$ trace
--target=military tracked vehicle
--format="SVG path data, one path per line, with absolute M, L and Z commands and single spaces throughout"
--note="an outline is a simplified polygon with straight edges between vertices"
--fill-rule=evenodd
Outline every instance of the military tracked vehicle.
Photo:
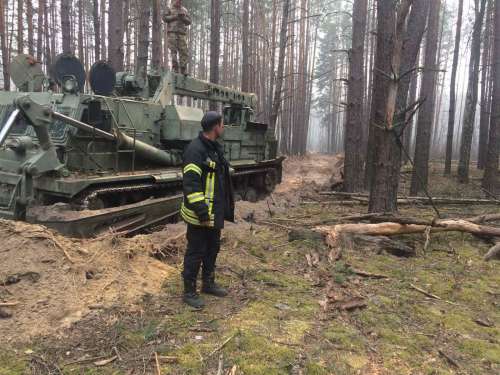
M 198 135 L 203 114 L 199 101 L 213 101 L 222 103 L 226 132 L 222 141 L 226 156 L 234 170 L 233 179 L 237 193 L 244 199 L 253 201 L 271 192 L 281 180 L 283 158 L 277 156 L 277 141 L 268 125 L 255 121 L 256 96 L 167 71 L 156 75 L 117 73 L 105 62 L 95 63 L 87 77 L 93 93 L 84 93 L 86 74 L 82 64 L 73 55 L 59 55 L 51 69 L 51 78 L 46 78 L 39 64 L 31 56 L 21 55 L 12 62 L 11 73 L 18 92 L 0 92 L 0 217 L 43 224 L 69 236 L 90 237 L 109 231 L 133 233 L 156 224 L 176 219 L 182 199 L 182 153 L 188 143 Z M 189 102 L 191 106 L 179 104 Z

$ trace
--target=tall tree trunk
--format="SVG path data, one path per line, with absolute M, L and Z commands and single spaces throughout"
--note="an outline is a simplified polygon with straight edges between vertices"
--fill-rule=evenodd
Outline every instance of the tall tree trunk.
M 152 3 L 152 59 L 151 63 L 152 67 L 152 70 L 158 72 L 162 65 L 161 30 L 162 29 L 160 9 L 160 0 L 153 0 Z
M 478 98 L 479 72 L 481 53 L 481 39 L 485 10 L 486 0 L 476 1 L 475 17 L 475 21 L 473 30 L 469 70 L 468 88 L 466 98 L 466 105 L 464 114 L 458 170 L 458 180 L 462 183 L 468 183 L 469 179 L 469 169 L 474 128 L 476 116 L 476 109 Z
M 80 60 L 84 61 L 84 55 L 85 57 L 84 51 L 85 47 L 84 46 L 83 25 L 83 22 L 85 18 L 85 8 L 83 5 L 83 0 L 78 0 L 78 46 L 79 56 Z
M 43 33 L 44 15 L 45 1 L 47 0 L 40 0 L 38 1 L 37 18 L 37 46 L 36 57 L 39 62 L 43 61 L 42 60 L 43 52 Z
M 101 34 L 100 32 L 101 38 L 101 59 L 104 60 L 108 59 L 108 55 L 106 45 L 107 38 L 106 37 L 106 0 L 99 0 L 100 2 L 100 20 Z M 110 2 L 109 7 L 111 7 L 111 2 L 120 2 L 116 0 L 109 0 Z M 109 19 L 109 14 L 108 17 Z
M 28 54 L 32 56 L 34 56 L 35 52 L 34 43 L 34 31 L 33 22 L 31 21 L 32 22 L 28 22 Z M 33 7 L 32 0 L 26 0 L 26 15 L 28 20 L 33 20 Z
M 94 40 L 95 60 L 97 61 L 101 60 L 101 36 L 99 8 L 99 0 L 93 0 L 93 20 L 94 36 Z
M 123 17 L 123 0 L 109 0 L 108 36 L 108 59 L 110 64 L 115 70 L 117 72 L 123 71 L 124 63 L 123 34 L 124 34 L 123 26 L 124 28 Z M 145 1 L 141 0 L 140 10 L 142 18 L 143 7 L 147 8 L 149 13 L 149 1 L 146 2 L 146 6 L 144 6 Z M 149 39 L 149 31 L 147 31 L 145 36 L 141 36 Z
M 0 47 L 2 55 L 2 60 L 3 82 L 4 90 L 9 92 L 10 88 L 10 81 L 9 58 L 7 42 L 7 27 L 6 20 L 7 14 L 5 6 L 6 1 L 0 0 Z
M 412 129 L 407 123 L 408 120 L 413 121 L 409 117 L 408 107 L 414 105 L 415 99 L 416 87 L 418 75 L 415 69 L 418 64 L 418 58 L 424 33 L 426 28 L 430 5 L 430 0 L 414 1 L 409 18 L 407 30 L 404 37 L 403 52 L 400 74 L 401 78 L 399 84 L 396 107 L 398 112 L 396 122 L 401 129 L 405 128 L 403 134 L 399 129 L 397 132 L 397 137 L 404 138 L 401 142 L 407 153 L 410 152 L 409 147 Z M 401 164 L 401 151 L 399 154 L 399 162 L 396 158 L 395 163 Z M 414 82 L 413 92 L 411 88 L 412 79 Z M 409 94 L 411 101 L 408 100 Z M 396 164 L 393 168 L 397 168 Z
M 354 192 L 362 190 L 363 186 L 363 161 L 361 153 L 359 151 L 362 147 L 363 119 L 364 75 L 363 76 L 364 61 L 364 52 L 367 12 L 367 0 L 355 0 L 353 8 L 352 48 L 349 55 L 349 75 L 347 107 L 347 116 L 345 134 L 345 160 L 344 189 L 348 192 Z
M 484 165 L 486 160 L 488 141 L 489 122 L 491 106 L 491 88 L 489 76 L 491 71 L 490 66 L 491 61 L 492 43 L 491 33 L 492 27 L 493 1 L 488 1 L 486 17 L 486 23 L 483 47 L 481 80 L 481 93 L 480 106 L 481 110 L 480 115 L 480 129 L 478 151 L 478 169 L 484 169 Z
M 148 51 L 149 51 L 149 23 L 151 15 L 151 0 L 140 0 L 140 5 L 139 9 L 140 14 L 139 19 L 138 42 L 139 42 L 137 50 L 137 57 L 136 74 L 144 84 L 147 82 Z M 122 18 L 120 24 L 123 25 Z
M 44 16 L 44 23 L 43 34 L 45 38 L 45 56 L 46 66 L 49 67 L 52 65 L 52 54 L 55 53 L 55 49 L 51 47 L 51 41 L 49 29 L 49 7 L 47 1 L 44 1 L 44 10 L 43 8 Z M 52 5 L 54 6 L 55 0 L 53 0 Z M 55 41 L 55 38 L 52 38 L 52 41 Z M 53 28 L 54 27 L 54 23 L 52 23 Z
M 276 85 L 275 89 L 273 102 L 270 119 L 270 129 L 276 129 L 277 121 L 282 102 L 282 92 L 284 75 L 285 63 L 285 58 L 287 47 L 287 38 L 288 22 L 290 6 L 290 0 L 283 0 L 283 8 L 281 25 L 279 49 L 278 67 L 276 79 Z
M 245 92 L 249 91 L 249 75 L 250 71 L 249 58 L 250 51 L 249 40 L 249 0 L 243 0 L 242 32 L 242 69 L 241 90 Z
M 221 7 L 220 0 L 211 0 L 211 16 L 210 39 L 210 82 L 217 84 L 219 83 L 219 61 L 220 49 Z M 218 102 L 210 102 L 210 110 L 217 110 L 218 106 Z
M 427 189 L 428 177 L 428 165 L 429 161 L 432 126 L 434 116 L 437 72 L 437 54 L 439 27 L 441 4 L 440 0 L 433 0 L 431 3 L 426 40 L 424 70 L 421 89 L 420 100 L 425 100 L 419 112 L 417 128 L 415 156 L 415 165 L 412 176 L 411 187 L 411 194 L 416 195 L 422 191 Z
M 499 148 L 500 126 L 500 105 L 492 105 L 491 112 L 491 117 L 489 133 L 489 142 L 484 177 L 482 185 L 484 189 L 492 193 L 498 193 Z M 500 103 L 500 0 L 494 0 L 495 4 L 494 15 L 494 41 L 492 61 L 492 72 L 491 76 L 493 88 L 492 103 Z
M 445 163 L 445 168 L 444 175 L 451 175 L 451 166 L 453 154 L 453 147 L 455 128 L 456 106 L 456 81 L 460 48 L 461 35 L 464 0 L 459 0 L 458 11 L 458 15 L 456 29 L 454 53 L 451 77 L 450 90 L 450 98 L 449 111 L 448 126 L 446 150 Z
M 399 81 L 395 78 L 390 80 L 391 72 L 399 72 L 401 68 L 402 53 L 407 16 L 413 0 L 403 0 L 396 12 L 393 0 L 377 0 L 378 19 L 377 32 L 377 45 L 375 61 L 375 73 L 373 89 L 373 99 L 370 122 L 370 132 L 373 132 L 374 144 L 374 168 L 370 187 L 369 212 L 393 212 L 397 210 L 397 200 L 400 166 L 400 149 L 396 139 L 396 130 L 394 121 L 396 112 L 396 103 Z
M 63 53 L 72 53 L 71 31 L 70 16 L 71 0 L 61 0 L 60 10 L 61 18 L 62 45 Z M 56 36 L 51 36 L 54 37 Z
M 17 0 L 17 50 L 19 54 L 22 54 L 24 50 L 24 34 L 23 19 L 24 1 L 22 0 Z M 32 21 L 30 18 L 28 23 L 31 23 Z

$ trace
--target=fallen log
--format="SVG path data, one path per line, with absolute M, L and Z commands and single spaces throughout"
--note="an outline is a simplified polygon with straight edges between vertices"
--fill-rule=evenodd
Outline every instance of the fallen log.
M 487 199 L 465 198 L 432 197 L 433 204 L 450 205 L 499 205 L 500 201 L 498 200 Z M 367 203 L 368 201 L 369 195 L 365 193 L 350 193 L 330 191 L 318 193 L 322 196 L 328 196 L 341 197 L 344 199 L 349 198 L 361 203 Z M 413 204 L 417 203 L 422 204 L 431 204 L 429 198 L 425 197 L 417 197 L 409 196 L 411 197 L 398 198 L 398 204 Z
M 431 226 L 431 233 L 456 231 L 468 233 L 479 236 L 500 237 L 500 228 L 482 225 L 463 220 L 436 220 L 430 224 L 432 225 L 412 224 L 408 222 L 403 224 L 392 222 L 386 222 L 375 224 L 341 224 L 330 226 L 319 226 L 314 229 L 316 232 L 324 234 L 331 239 L 335 239 L 342 233 L 348 233 L 375 236 L 391 236 L 409 234 L 425 233 L 427 228 Z

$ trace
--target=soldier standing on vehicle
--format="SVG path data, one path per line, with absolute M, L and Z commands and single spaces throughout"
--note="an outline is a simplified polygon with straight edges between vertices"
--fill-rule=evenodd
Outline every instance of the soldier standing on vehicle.
M 199 271 L 202 267 L 202 292 L 224 298 L 229 292 L 215 283 L 215 277 L 216 259 L 220 249 L 221 241 L 221 230 L 224 226 L 225 220 L 234 222 L 234 197 L 229 165 L 224 156 L 223 148 L 216 140 L 222 136 L 224 129 L 223 117 L 218 112 L 207 112 L 201 122 L 203 131 L 190 144 L 187 148 L 184 155 L 183 181 L 184 199 L 181 209 L 181 216 L 187 224 L 187 248 L 184 260 L 184 269 L 182 274 L 184 281 L 184 303 L 196 308 L 202 308 L 205 304 L 198 294 L 196 286 Z
M 181 73 L 187 76 L 187 65 L 189 57 L 187 42 L 188 25 L 191 25 L 191 18 L 188 13 L 186 8 L 182 7 L 182 0 L 175 0 L 173 8 L 167 8 L 166 12 L 163 16 L 163 21 L 167 24 L 168 38 L 168 44 L 172 57 L 172 70 L 177 73 Z

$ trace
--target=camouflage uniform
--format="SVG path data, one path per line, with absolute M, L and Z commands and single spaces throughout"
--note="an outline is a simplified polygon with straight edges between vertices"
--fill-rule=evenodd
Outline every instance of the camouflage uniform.
M 187 38 L 188 26 L 191 25 L 191 19 L 185 7 L 174 7 L 166 9 L 168 10 L 163 16 L 163 20 L 168 26 L 168 44 L 172 57 L 172 70 L 183 74 L 187 74 L 187 65 L 189 57 L 187 42 Z

